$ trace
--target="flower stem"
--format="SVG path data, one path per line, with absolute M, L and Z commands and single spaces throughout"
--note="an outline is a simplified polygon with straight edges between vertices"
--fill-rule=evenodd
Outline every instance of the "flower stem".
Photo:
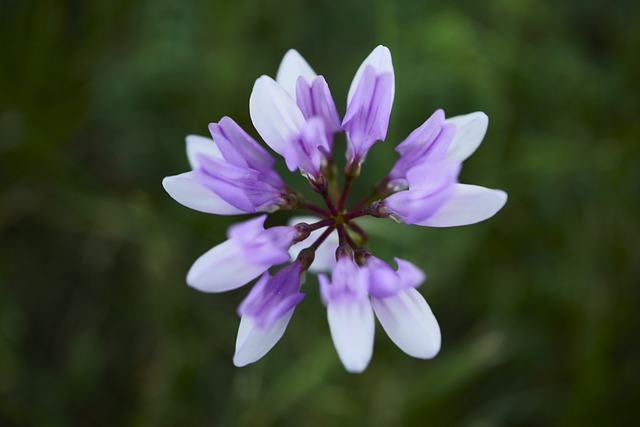
M 344 222 L 345 221 L 349 221 L 355 218 L 361 217 L 364 216 L 371 214 L 370 213 L 368 209 L 363 209 L 361 210 L 355 211 L 351 211 L 343 215 Z
M 337 209 L 340 213 L 344 208 L 346 203 L 348 194 L 351 187 L 351 184 L 353 180 L 351 176 L 347 175 L 345 178 L 343 189 L 339 200 Z
M 309 203 L 305 202 L 300 202 L 299 207 L 320 215 L 323 217 L 329 217 L 331 216 L 330 212 L 327 211 L 319 207 Z
M 324 241 L 330 235 L 334 228 L 330 226 L 325 230 L 322 234 L 309 248 L 315 251 Z
M 345 229 L 343 224 L 339 224 L 337 227 L 337 230 L 339 238 L 339 245 L 345 245 L 346 243 L 346 234 Z
M 326 226 L 329 226 L 335 223 L 333 218 L 327 218 L 325 219 L 324 219 L 309 225 L 310 229 L 310 231 L 314 231 Z
M 331 214 L 332 215 L 337 216 L 338 212 L 333 202 L 328 195 L 327 191 L 320 193 Z

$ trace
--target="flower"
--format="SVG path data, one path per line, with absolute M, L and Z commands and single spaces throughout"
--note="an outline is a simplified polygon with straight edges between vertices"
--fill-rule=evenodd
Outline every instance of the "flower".
M 187 274 L 187 284 L 203 292 L 221 292 L 235 289 L 259 278 L 237 311 L 241 318 L 233 362 L 238 367 L 258 361 L 281 339 L 296 307 L 306 296 L 301 291 L 306 272 L 318 273 L 319 290 L 326 306 L 330 332 L 340 360 L 349 372 L 363 372 L 371 361 L 376 317 L 387 335 L 399 348 L 412 357 L 430 359 L 439 352 L 441 340 L 440 326 L 423 296 L 416 289 L 427 277 L 418 267 L 408 261 L 396 258 L 397 270 L 365 249 L 369 235 L 356 222 L 361 217 L 391 218 L 399 222 L 423 226 L 444 227 L 472 224 L 490 218 L 506 204 L 506 192 L 457 182 L 462 163 L 477 149 L 486 133 L 488 118 L 482 111 L 449 118 L 439 109 L 395 147 L 399 157 L 385 178 L 375 185 L 373 191 L 351 206 L 347 206 L 348 195 L 373 144 L 385 139 L 395 92 L 393 66 L 389 49 L 378 45 L 359 67 L 349 89 L 345 116 L 341 119 L 325 78 L 314 71 L 295 49 L 286 53 L 274 79 L 263 75 L 256 80 L 248 103 L 252 124 L 269 148 L 283 157 L 289 171 L 299 171 L 325 203 L 322 207 L 311 203 L 288 185 L 273 168 L 276 159 L 228 116 L 208 126 L 213 139 L 187 136 L 187 155 L 192 171 L 164 178 L 163 186 L 174 200 L 194 210 L 221 215 L 264 213 L 229 228 L 228 238 L 197 259 Z M 334 160 L 334 135 L 346 133 L 346 165 L 342 179 L 337 175 Z M 286 226 L 264 227 L 269 212 L 303 210 L 307 215 L 292 217 Z M 268 270 L 284 264 L 271 276 Z

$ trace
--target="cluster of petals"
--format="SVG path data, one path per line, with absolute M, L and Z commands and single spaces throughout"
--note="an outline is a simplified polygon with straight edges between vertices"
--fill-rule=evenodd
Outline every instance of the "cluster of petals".
M 324 206 L 313 205 L 294 189 L 290 188 L 274 169 L 275 157 L 228 116 L 208 126 L 213 139 L 188 135 L 186 142 L 191 171 L 163 179 L 164 188 L 177 202 L 195 210 L 219 215 L 262 214 L 230 227 L 227 239 L 198 258 L 186 276 L 188 285 L 203 292 L 225 292 L 258 280 L 237 310 L 241 318 L 233 362 L 238 367 L 258 361 L 281 339 L 296 307 L 306 295 L 300 291 L 308 272 L 318 273 L 321 298 L 326 306 L 330 332 L 340 360 L 349 372 L 362 372 L 369 364 L 373 350 L 375 317 L 394 344 L 410 356 L 426 359 L 434 357 L 440 349 L 441 331 L 428 303 L 415 288 L 425 280 L 425 273 L 408 261 L 396 258 L 397 270 L 365 249 L 368 236 L 355 220 L 366 215 L 422 226 L 445 227 L 472 224 L 492 217 L 506 203 L 506 192 L 457 182 L 461 166 L 482 142 L 488 125 L 488 116 L 480 112 L 449 118 L 439 109 L 394 148 L 399 156 L 391 170 L 369 195 L 347 208 L 348 193 L 374 143 L 385 140 L 395 92 L 393 67 L 389 50 L 379 45 L 359 66 L 348 93 L 346 111 L 341 120 L 325 77 L 317 74 L 295 49 L 285 53 L 275 79 L 263 75 L 256 80 L 248 105 L 253 125 L 266 145 L 282 157 L 289 171 L 299 171 L 323 200 Z M 340 133 L 346 134 L 346 165 L 340 193 L 333 158 L 334 137 Z M 303 210 L 307 216 L 292 217 L 288 225 L 264 228 L 267 214 L 276 210 Z M 273 275 L 268 270 L 284 263 Z

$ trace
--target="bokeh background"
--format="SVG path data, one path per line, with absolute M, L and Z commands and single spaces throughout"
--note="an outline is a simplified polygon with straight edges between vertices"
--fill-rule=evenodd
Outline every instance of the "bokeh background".
M 318 1 L 4 0 L 0 2 L 0 426 L 423 426 L 610 426 L 635 425 L 640 414 L 639 290 L 640 186 L 640 3 L 631 0 L 591 1 L 490 0 L 486 1 Z M 371 231 L 371 250 L 389 261 L 394 254 L 420 265 L 430 277 L 421 288 L 440 322 L 444 339 L 441 353 L 432 361 L 413 360 L 395 347 L 378 326 L 373 361 L 362 376 L 345 373 L 333 348 L 314 277 L 304 286 L 309 296 L 298 309 L 282 341 L 260 362 L 239 370 L 231 364 L 238 321 L 235 310 L 247 289 L 218 295 L 202 294 L 185 286 L 185 274 L 196 257 L 224 239 L 226 228 L 240 218 L 210 216 L 181 207 L 162 190 L 161 178 L 188 170 L 184 147 L 185 134 L 207 134 L 207 124 L 229 114 L 254 135 L 248 112 L 248 99 L 254 80 L 262 74 L 274 75 L 285 50 L 296 47 L 327 79 L 342 115 L 349 83 L 360 62 L 379 43 L 391 48 L 396 72 L 396 97 L 387 142 L 376 144 L 365 165 L 362 182 L 382 177 L 395 157 L 393 147 L 439 107 L 451 116 L 481 109 L 490 116 L 489 131 L 481 148 L 465 163 L 461 181 L 507 190 L 510 198 L 505 208 L 488 222 L 454 229 L 425 229 L 376 220 L 361 223 Z M 278 212 L 268 224 L 284 223 L 290 214 Z

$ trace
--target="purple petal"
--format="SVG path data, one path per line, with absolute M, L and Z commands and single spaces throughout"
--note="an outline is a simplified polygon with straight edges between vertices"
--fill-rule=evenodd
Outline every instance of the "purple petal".
M 451 142 L 455 132 L 455 126 L 445 124 L 444 119 L 444 112 L 438 109 L 425 123 L 415 130 L 400 144 L 395 148 L 401 155 L 388 176 L 391 181 L 398 180 L 405 180 L 407 172 L 411 169 L 422 164 L 438 162 L 443 159 Z
M 378 74 L 387 73 L 394 74 L 393 66 L 390 51 L 384 46 L 380 45 L 376 47 L 362 63 L 358 69 L 351 84 L 348 94 L 347 103 L 349 104 L 354 96 L 364 71 L 367 66 L 371 66 Z M 392 85 L 392 93 L 391 91 L 392 101 L 394 95 L 395 87 Z
M 400 278 L 389 264 L 378 258 L 372 255 L 366 256 L 366 265 L 362 268 L 367 272 L 369 276 L 368 280 L 369 292 L 372 296 L 381 297 L 385 297 L 396 294 L 401 288 L 401 282 Z
M 460 163 L 454 160 L 443 160 L 443 161 L 432 163 L 426 163 L 413 168 L 407 172 L 407 179 L 411 190 L 419 190 L 427 192 L 434 192 L 439 190 L 446 186 L 450 185 L 456 182 L 461 167 Z
M 323 286 L 321 282 L 321 291 L 329 302 L 344 301 L 352 301 L 366 299 L 368 295 L 368 275 L 363 269 L 359 268 L 353 260 L 348 257 L 341 257 L 337 262 L 334 270 L 332 274 L 332 283 L 325 282 Z
M 262 179 L 259 171 L 252 169 L 235 166 L 227 162 L 216 159 L 200 157 L 201 167 L 195 171 L 195 178 L 204 186 L 212 191 L 233 206 L 245 212 L 272 211 L 282 200 L 282 193 L 283 189 L 275 187 Z
M 286 262 L 290 259 L 288 251 L 296 234 L 296 230 L 294 227 L 282 226 L 272 227 L 265 230 L 263 227 L 266 215 L 261 216 L 230 227 L 228 232 L 229 238 L 236 240 L 240 249 L 243 253 L 248 261 L 254 263 L 274 265 Z
M 305 295 L 299 292 L 300 282 L 300 277 L 302 270 L 302 264 L 299 262 L 294 262 L 277 272 L 273 277 L 269 277 L 268 273 L 264 274 L 240 305 L 238 311 L 241 316 L 250 316 L 258 328 L 267 328 L 286 313 L 292 309 L 303 299 Z
M 420 285 L 426 278 L 425 273 L 413 264 L 410 262 L 396 257 L 395 260 L 398 266 L 397 273 L 401 280 L 403 288 L 412 287 L 416 287 Z
M 421 165 L 410 170 L 407 174 L 407 179 L 409 183 L 409 190 L 402 191 L 395 193 L 383 200 L 384 208 L 406 224 L 413 224 L 424 220 L 435 214 L 444 204 L 452 193 L 460 168 L 460 164 L 452 160 L 445 160 L 440 162 Z
M 378 74 L 372 66 L 366 66 L 353 97 L 347 108 L 342 127 L 348 134 L 348 158 L 349 162 L 362 160 L 371 146 L 378 140 L 383 140 L 386 136 L 393 98 L 393 75 L 389 73 Z
M 299 137 L 292 139 L 285 149 L 283 154 L 288 168 L 292 171 L 299 169 L 306 175 L 317 177 L 320 175 L 321 166 L 326 162 L 325 153 L 330 152 L 330 149 L 323 122 L 320 117 L 313 117 L 305 125 Z
M 372 255 L 366 256 L 366 263 L 363 268 L 369 273 L 369 292 L 373 297 L 380 298 L 385 298 L 396 294 L 409 287 L 414 287 L 418 285 L 423 281 L 425 277 L 424 273 L 410 262 L 395 258 L 399 270 L 395 271 L 390 265 L 382 260 Z
M 338 131 L 340 127 L 340 121 L 335 104 L 333 100 L 328 86 L 323 76 L 317 77 L 310 83 L 302 76 L 297 79 L 296 94 L 296 102 L 306 120 L 308 120 L 313 117 L 320 117 L 324 123 L 329 141 L 332 141 L 332 134 Z M 329 147 L 329 152 L 331 151 L 331 147 Z
M 212 123 L 208 125 L 213 138 L 217 145 L 225 160 L 234 165 L 243 167 L 247 167 L 264 172 L 265 171 L 271 171 L 275 160 L 264 148 L 241 128 L 235 121 L 228 117 L 224 117 L 217 123 Z

